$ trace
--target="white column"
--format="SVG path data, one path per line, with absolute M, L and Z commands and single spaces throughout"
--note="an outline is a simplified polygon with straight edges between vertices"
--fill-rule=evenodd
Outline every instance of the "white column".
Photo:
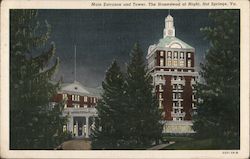
M 78 121 L 76 119 L 76 132 L 75 133 L 77 137 L 78 135 Z
M 73 117 L 69 117 L 68 126 L 68 130 L 70 133 L 71 131 L 73 136 L 73 128 L 74 123 L 73 122 Z
M 89 117 L 87 116 L 85 117 L 86 121 L 86 138 L 89 138 Z

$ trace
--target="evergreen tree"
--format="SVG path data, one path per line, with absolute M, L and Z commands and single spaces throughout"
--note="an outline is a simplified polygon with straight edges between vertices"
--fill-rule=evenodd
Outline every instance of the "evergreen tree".
M 55 45 L 52 43 L 50 47 L 46 46 L 51 30 L 47 22 L 41 24 L 38 19 L 38 14 L 37 10 L 11 10 L 10 15 L 10 64 L 10 149 L 50 149 L 55 147 L 62 139 L 65 134 L 61 133 L 63 125 L 66 121 L 66 118 L 61 116 L 62 114 L 62 104 L 58 104 L 53 107 L 49 104 L 53 96 L 57 91 L 59 87 L 59 83 L 53 85 L 50 81 L 52 76 L 55 72 L 59 64 L 59 59 L 54 60 L 55 49 Z
M 92 145 L 93 149 L 122 149 L 125 135 L 124 134 L 127 130 L 125 129 L 129 126 L 125 124 L 127 119 L 124 103 L 124 78 L 116 61 L 114 61 L 111 65 L 106 74 L 105 80 L 103 81 L 102 86 L 103 90 L 102 99 L 98 101 L 97 105 L 98 117 L 95 122 L 96 124 L 95 129 L 92 136 Z
M 239 11 L 235 10 L 224 10 L 220 11 L 211 12 L 210 16 L 214 23 L 213 26 L 203 28 L 201 31 L 205 34 L 205 38 L 210 41 L 211 46 L 206 55 L 205 63 L 200 67 L 202 68 L 201 75 L 205 82 L 199 84 L 197 88 L 199 101 L 198 102 L 198 112 L 194 119 L 194 128 L 198 136 L 203 137 L 208 137 L 222 139 L 218 141 L 217 145 L 222 148 L 239 148 L 239 112 L 240 100 L 239 96 L 240 88 L 240 61 L 239 63 L 240 57 L 239 26 Z
M 144 148 L 150 145 L 155 141 L 161 138 L 162 130 L 162 126 L 160 123 L 161 117 L 161 113 L 158 107 L 158 103 L 156 98 L 154 94 L 152 93 L 153 89 L 152 83 L 152 79 L 151 75 L 147 73 L 147 70 L 145 66 L 142 49 L 141 51 L 138 43 L 136 43 L 133 48 L 131 54 L 130 61 L 127 68 L 126 85 L 127 109 L 127 121 L 129 125 L 129 131 L 128 129 L 129 135 L 129 148 Z

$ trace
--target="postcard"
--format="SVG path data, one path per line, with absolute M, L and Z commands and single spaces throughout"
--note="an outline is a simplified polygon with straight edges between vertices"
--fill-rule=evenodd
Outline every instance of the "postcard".
M 4 0 L 1 4 L 1 75 L 1 149 L 0 154 L 2 158 L 249 158 L 249 1 L 244 0 L 240 1 L 232 0 L 218 1 L 172 0 L 166 1 L 122 0 L 118 1 L 110 0 L 103 1 L 99 0 L 74 1 L 58 0 L 47 1 L 21 0 Z

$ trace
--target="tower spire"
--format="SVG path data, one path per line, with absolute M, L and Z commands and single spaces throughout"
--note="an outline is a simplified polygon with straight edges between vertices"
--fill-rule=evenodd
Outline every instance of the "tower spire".
M 76 83 L 76 45 L 74 45 L 74 80 Z
M 163 35 L 164 38 L 168 36 L 175 36 L 175 32 L 174 21 L 173 17 L 170 15 L 170 9 L 168 12 L 168 15 L 165 19 L 165 26 L 164 30 Z

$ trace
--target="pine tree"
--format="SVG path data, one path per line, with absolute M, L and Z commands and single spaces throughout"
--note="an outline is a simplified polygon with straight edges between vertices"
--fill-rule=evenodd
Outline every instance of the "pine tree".
M 217 141 L 217 145 L 222 148 L 239 148 L 239 115 L 240 97 L 239 99 L 240 81 L 239 77 L 240 69 L 240 53 L 239 30 L 239 12 L 235 10 L 224 10 L 220 11 L 211 12 L 210 16 L 214 23 L 213 26 L 202 28 L 201 31 L 205 34 L 205 38 L 210 41 L 211 45 L 206 55 L 205 63 L 200 67 L 202 68 L 201 75 L 205 82 L 199 84 L 197 88 L 199 100 L 198 105 L 198 112 L 194 119 L 194 128 L 196 131 L 198 136 L 203 137 L 208 137 L 222 139 Z
M 144 148 L 152 144 L 156 140 L 160 139 L 162 132 L 162 126 L 160 123 L 161 117 L 161 113 L 158 108 L 158 104 L 155 96 L 152 92 L 153 90 L 152 81 L 152 77 L 147 72 L 144 61 L 143 54 L 142 50 L 140 48 L 138 43 L 136 43 L 133 48 L 131 54 L 130 61 L 127 68 L 126 85 L 127 107 L 128 111 L 127 114 L 127 118 L 130 129 L 129 130 L 129 148 Z
M 106 77 L 102 84 L 103 92 L 102 97 L 101 95 L 101 100 L 99 100 L 97 105 L 98 117 L 95 122 L 96 124 L 94 132 L 92 136 L 92 145 L 93 149 L 122 149 L 123 145 L 124 138 L 124 134 L 127 130 L 126 129 L 127 126 L 125 122 L 127 119 L 126 115 L 126 111 L 124 111 L 124 78 L 116 61 L 113 61 L 110 67 L 106 73 Z
M 50 101 L 59 88 L 59 83 L 53 85 L 50 81 L 52 76 L 58 68 L 59 63 L 59 59 L 54 59 L 55 50 L 55 46 L 52 42 L 50 48 L 47 44 L 51 30 L 49 25 L 45 20 L 45 23 L 40 23 L 38 19 L 38 10 L 11 10 L 10 15 L 10 59 L 11 57 L 10 66 L 10 149 L 50 149 L 55 147 L 60 141 L 65 134 L 62 134 L 62 126 L 66 123 L 66 118 L 61 116 L 62 112 L 62 104 L 55 105 L 55 106 L 51 108 Z

